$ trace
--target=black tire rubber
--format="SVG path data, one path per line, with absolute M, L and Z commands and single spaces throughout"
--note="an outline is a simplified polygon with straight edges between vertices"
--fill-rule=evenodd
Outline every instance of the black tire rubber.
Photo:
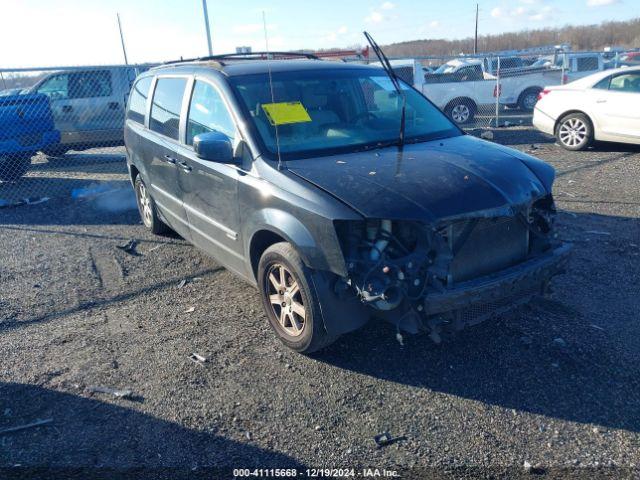
M 457 125 L 464 125 L 473 122 L 477 112 L 477 108 L 474 102 L 468 99 L 462 98 L 453 100 L 446 106 L 444 112 L 449 118 L 452 121 Z M 467 106 L 469 110 L 469 116 L 466 121 L 460 123 L 456 122 L 453 118 L 452 112 L 454 107 L 461 104 L 463 104 Z
M 266 249 L 262 255 L 258 267 L 258 282 L 265 312 L 271 327 L 282 342 L 288 347 L 297 352 L 305 354 L 316 352 L 334 342 L 339 336 L 329 336 L 324 328 L 321 315 L 320 301 L 316 296 L 315 290 L 312 285 L 311 270 L 303 262 L 291 244 L 283 242 L 272 245 Z M 305 321 L 302 333 L 299 337 L 290 336 L 281 328 L 268 298 L 268 281 L 267 277 L 270 267 L 277 263 L 284 265 L 299 284 L 305 311 Z
M 525 105 L 525 101 L 527 96 L 531 95 L 535 96 L 537 103 L 537 97 L 542 90 L 542 88 L 534 87 L 530 87 L 525 90 L 520 94 L 517 105 L 519 109 L 523 111 L 530 112 L 534 110 L 535 106 L 535 101 L 534 103 L 534 107 L 529 108 L 529 107 Z
M 134 184 L 137 205 L 142 222 L 148 230 L 157 235 L 167 233 L 170 229 L 160 218 L 156 205 L 140 175 L 137 175 L 135 179 Z M 151 211 L 151 215 L 149 223 L 146 221 L 143 212 L 140 196 L 140 186 L 142 183 L 149 196 Z
M 30 167 L 31 163 L 31 154 L 13 154 L 0 157 L 0 180 L 6 182 L 14 182 L 26 174 Z
M 587 149 L 588 147 L 592 145 L 594 140 L 593 125 L 590 119 L 587 115 L 580 113 L 571 113 L 562 117 L 557 123 L 555 130 L 555 137 L 559 144 L 564 148 L 571 151 L 579 151 Z M 559 131 L 562 124 L 573 118 L 577 118 L 584 122 L 587 127 L 587 131 L 586 140 L 577 146 L 570 146 L 563 143 L 560 138 Z
M 61 145 L 57 145 L 49 147 L 48 147 L 42 150 L 42 154 L 43 153 L 48 157 L 53 157 L 53 158 L 62 156 L 68 152 L 68 148 Z

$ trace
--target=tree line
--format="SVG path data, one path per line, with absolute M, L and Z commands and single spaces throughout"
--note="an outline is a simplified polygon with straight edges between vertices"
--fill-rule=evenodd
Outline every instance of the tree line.
M 600 24 L 575 26 L 568 25 L 560 28 L 550 28 L 536 29 L 492 35 L 483 35 L 478 37 L 478 53 L 506 50 L 517 50 L 547 45 L 570 44 L 573 50 L 597 51 L 607 47 L 640 48 L 640 17 L 626 21 L 607 21 Z M 473 53 L 474 41 L 473 36 L 467 38 L 454 40 L 438 39 L 426 39 L 403 42 L 387 45 L 384 49 L 388 56 L 431 56 L 468 54 Z

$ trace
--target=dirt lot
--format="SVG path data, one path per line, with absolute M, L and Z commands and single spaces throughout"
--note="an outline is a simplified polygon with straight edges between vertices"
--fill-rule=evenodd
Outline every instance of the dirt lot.
M 576 475 L 634 476 L 640 470 L 640 148 L 602 144 L 587 153 L 568 153 L 529 129 L 496 132 L 495 140 L 535 154 L 557 167 L 556 197 L 559 208 L 559 235 L 576 246 L 567 274 L 554 280 L 552 297 L 507 316 L 467 330 L 437 347 L 425 336 L 405 337 L 404 348 L 396 341 L 394 328 L 377 322 L 343 338 L 321 354 L 309 358 L 285 350 L 269 330 L 256 292 L 178 237 L 153 237 L 140 225 L 120 158 L 93 159 L 102 166 L 94 170 L 90 154 L 79 155 L 55 176 L 65 192 L 107 179 L 112 193 L 78 199 L 53 199 L 42 204 L 0 209 L 0 430 L 49 418 L 51 424 L 0 435 L 0 464 L 4 475 L 25 475 L 28 468 L 55 467 L 59 478 L 127 478 L 135 473 L 166 478 L 230 478 L 234 467 L 296 468 L 385 468 L 404 472 L 405 479 L 436 473 L 455 476 Z M 384 431 L 405 438 L 385 448 L 376 448 L 373 437 Z M 91 391 L 95 386 L 132 390 L 128 399 Z M 139 239 L 136 257 L 115 247 L 133 238 Z M 55 165 L 34 170 L 29 181 L 42 182 Z M 202 365 L 189 360 L 194 351 L 210 360 Z

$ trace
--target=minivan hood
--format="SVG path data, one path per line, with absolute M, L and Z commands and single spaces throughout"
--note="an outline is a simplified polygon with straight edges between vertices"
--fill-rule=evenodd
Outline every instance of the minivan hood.
M 488 216 L 512 215 L 515 207 L 526 204 L 551 192 L 555 169 L 545 163 L 518 151 L 465 135 L 455 137 L 405 146 L 401 154 L 396 147 L 363 152 L 291 161 L 287 161 L 287 168 L 295 174 L 329 193 L 354 209 L 364 217 L 413 220 L 432 222 L 471 215 Z

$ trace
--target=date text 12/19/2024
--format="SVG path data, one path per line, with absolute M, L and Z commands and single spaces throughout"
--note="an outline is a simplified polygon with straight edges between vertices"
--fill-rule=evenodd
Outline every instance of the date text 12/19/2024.
M 326 478 L 396 478 L 400 477 L 399 473 L 393 470 L 374 468 L 365 468 L 359 469 L 349 468 L 317 469 L 313 468 L 301 470 L 290 468 L 279 469 L 275 468 L 269 468 L 265 469 L 233 469 L 233 478 Z

